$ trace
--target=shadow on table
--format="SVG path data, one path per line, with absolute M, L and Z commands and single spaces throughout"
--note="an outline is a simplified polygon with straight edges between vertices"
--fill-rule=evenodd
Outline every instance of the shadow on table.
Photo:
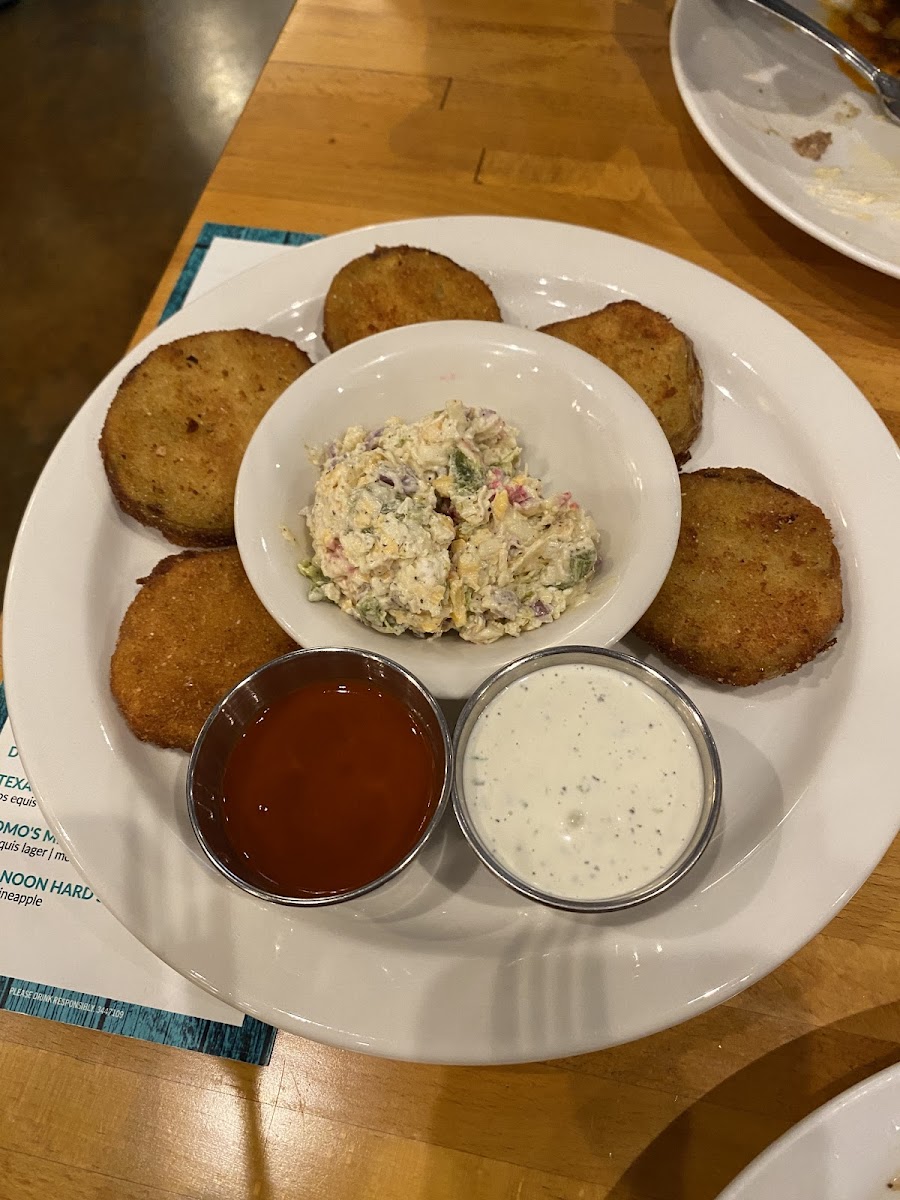
M 900 1060 L 900 1001 L 864 1012 L 810 1032 L 783 1045 L 736 1072 L 699 1099 L 673 1121 L 638 1155 L 609 1193 L 609 1200 L 632 1200 L 635 1195 L 652 1195 L 664 1200 L 713 1200 L 749 1163 L 791 1127 L 832 1098 Z M 879 1036 L 857 1033 L 857 1029 L 879 1029 Z M 814 1189 L 805 1185 L 803 1194 L 811 1194 Z
M 615 1048 L 594 1055 L 554 1062 L 475 1068 L 408 1066 L 431 1103 L 426 1129 L 416 1133 L 431 1145 L 464 1154 L 454 1168 L 471 1191 L 477 1174 L 482 1194 L 513 1194 L 516 1184 L 530 1195 L 603 1196 L 610 1200 L 713 1200 L 753 1159 L 807 1115 L 848 1088 L 900 1061 L 900 1002 L 867 1011 L 797 1037 L 737 1071 L 688 1106 L 659 1132 L 615 1179 L 612 1160 L 627 1157 L 629 1145 L 642 1138 L 660 1114 L 676 1105 L 680 1057 L 675 1048 L 685 1044 L 682 1034 L 668 1030 L 639 1044 L 634 1056 Z M 446 1186 L 447 1161 L 438 1157 L 408 1183 L 408 1200 L 425 1200 Z M 652 1064 L 654 1054 L 673 1057 L 661 1074 L 667 1090 L 622 1078 L 632 1059 Z M 710 1054 L 716 1053 L 715 1035 L 710 1033 Z M 751 1027 L 755 1014 L 745 1012 Z M 538 1173 L 529 1182 L 525 1171 Z
M 243 1064 L 226 1060 L 226 1069 L 234 1076 L 235 1090 L 240 1099 L 243 1149 L 243 1168 L 248 1187 L 247 1195 L 254 1200 L 274 1200 L 276 1194 L 273 1188 L 270 1167 L 270 1157 L 266 1143 L 266 1132 L 263 1127 L 264 1108 L 248 1095 L 242 1086 L 246 1069 Z M 270 1070 L 267 1065 L 256 1070 Z
M 171 960 L 183 964 L 191 957 L 184 947 L 205 943 L 216 947 L 219 957 L 215 983 L 240 979 L 236 942 L 228 906 L 221 897 L 193 879 L 190 886 L 177 861 L 171 834 L 176 832 L 199 861 L 205 874 L 209 870 L 197 848 L 184 801 L 187 758 L 182 756 L 173 770 L 170 756 L 161 761 L 158 752 L 148 758 L 157 767 L 156 786 L 134 797 L 134 822 L 124 840 L 130 847 L 130 879 L 134 894 L 132 913 L 143 912 L 142 936 L 168 951 Z M 234 1086 L 233 1107 L 215 1136 L 219 1139 L 217 1154 L 234 1178 L 244 1180 L 246 1196 L 256 1200 L 273 1200 L 275 1193 L 271 1177 L 271 1156 L 266 1144 L 269 1109 L 259 1098 L 259 1082 L 248 1088 L 248 1073 L 270 1070 L 222 1058 L 221 1063 Z M 136 742 L 122 741 L 123 754 L 144 756 L 148 749 Z M 198 974 L 189 981 L 202 988 L 204 981 Z M 208 1114 L 196 1113 L 197 1129 Z M 193 1138 L 187 1137 L 184 1143 L 190 1148 Z M 155 828 L 159 836 L 150 833 Z

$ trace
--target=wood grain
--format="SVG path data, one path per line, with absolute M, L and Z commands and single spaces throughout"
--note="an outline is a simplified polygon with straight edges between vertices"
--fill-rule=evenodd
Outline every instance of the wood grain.
M 0 1014 L 0 1199 L 30 1200 L 50 1194 L 135 1200 L 176 1196 L 284 1200 L 377 1196 L 381 1200 L 577 1200 L 710 1200 L 755 1155 L 798 1119 L 851 1084 L 900 1058 L 900 844 L 895 844 L 867 884 L 821 935 L 779 970 L 732 1001 L 678 1028 L 630 1045 L 559 1062 L 507 1068 L 444 1068 L 385 1062 L 280 1035 L 271 1066 L 259 1069 L 11 1014 Z M 337 0 L 298 4 L 175 253 L 136 337 L 153 326 L 202 224 L 206 220 L 329 233 L 372 221 L 466 212 L 535 216 L 578 223 L 645 240 L 712 270 L 766 301 L 824 347 L 861 387 L 895 434 L 900 433 L 898 284 L 836 254 L 773 215 L 724 170 L 697 134 L 680 105 L 667 60 L 668 7 L 659 0 L 483 0 L 477 8 L 457 0 Z

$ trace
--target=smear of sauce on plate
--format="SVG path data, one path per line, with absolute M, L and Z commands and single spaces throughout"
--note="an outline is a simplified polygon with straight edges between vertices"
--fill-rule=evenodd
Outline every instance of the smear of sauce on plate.
M 827 24 L 832 31 L 853 46 L 877 66 L 888 73 L 900 76 L 900 6 L 896 0 L 855 0 L 847 7 L 830 5 Z M 869 82 L 841 60 L 837 60 L 842 70 L 862 89 L 871 92 L 875 91 Z

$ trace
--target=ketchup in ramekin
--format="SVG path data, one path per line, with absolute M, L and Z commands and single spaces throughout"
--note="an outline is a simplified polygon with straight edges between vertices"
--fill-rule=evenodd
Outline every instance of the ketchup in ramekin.
M 431 746 L 415 715 L 394 695 L 372 684 L 359 681 L 310 683 L 274 702 L 249 725 L 230 754 L 224 773 L 222 810 L 226 837 L 251 870 L 279 893 L 301 896 L 328 896 L 356 890 L 383 876 L 415 847 L 436 807 L 435 764 Z
M 361 650 L 335 649 L 299 650 L 267 664 L 237 686 L 212 713 L 194 749 L 188 775 L 188 806 L 198 841 L 215 867 L 241 888 L 263 899 L 298 905 L 328 904 L 366 894 L 401 871 L 420 850 L 447 805 L 450 791 L 450 739 L 442 713 L 426 688 L 405 669 L 382 656 Z

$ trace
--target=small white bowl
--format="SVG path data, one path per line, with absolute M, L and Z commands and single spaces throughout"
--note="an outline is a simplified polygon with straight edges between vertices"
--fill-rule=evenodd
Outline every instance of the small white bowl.
M 348 646 L 388 655 L 419 677 L 436 695 L 447 698 L 466 697 L 486 677 L 520 655 L 567 644 L 613 645 L 633 626 L 655 597 L 672 562 L 680 526 L 680 491 L 677 470 L 665 436 L 645 404 L 621 378 L 587 353 L 551 336 L 499 323 L 451 321 L 406 326 L 358 341 L 321 361 L 286 390 L 262 420 L 247 448 L 238 477 L 235 506 L 236 541 L 247 575 L 263 604 L 283 629 L 305 647 Z M 586 600 L 552 623 L 515 638 L 505 637 L 489 645 L 473 645 L 450 633 L 434 640 L 372 631 L 328 602 L 311 603 L 296 564 L 310 555 L 310 543 L 301 510 L 311 502 L 318 472 L 308 459 L 305 447 L 332 441 L 353 424 L 375 429 L 392 415 L 415 421 L 453 400 L 495 409 L 518 429 L 528 470 L 543 481 L 546 496 L 567 489 L 593 517 L 601 533 L 601 563 Z

